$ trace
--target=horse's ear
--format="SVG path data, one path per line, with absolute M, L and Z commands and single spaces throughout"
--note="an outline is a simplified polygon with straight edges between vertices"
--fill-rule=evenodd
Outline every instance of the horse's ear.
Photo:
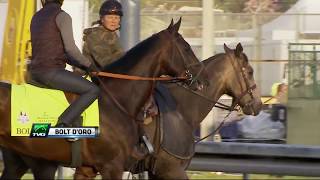
M 173 19 L 172 17 L 171 22 L 167 29 L 169 30 L 172 29 L 173 25 L 174 21 L 173 23 Z
M 243 48 L 241 44 L 242 43 L 238 43 L 236 47 L 235 53 L 237 57 L 241 57 L 240 56 L 243 51 Z
M 178 32 L 181 24 L 181 19 L 182 21 L 181 17 L 180 17 L 177 23 L 174 24 L 172 28 L 173 32 Z
M 224 49 L 227 54 L 232 53 L 232 51 L 224 42 Z

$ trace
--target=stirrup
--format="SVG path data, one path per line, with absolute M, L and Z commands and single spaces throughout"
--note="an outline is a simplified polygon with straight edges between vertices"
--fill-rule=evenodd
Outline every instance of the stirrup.
M 142 137 L 142 139 L 147 148 L 149 154 L 153 154 L 154 153 L 154 149 L 152 145 L 148 139 L 144 134 Z

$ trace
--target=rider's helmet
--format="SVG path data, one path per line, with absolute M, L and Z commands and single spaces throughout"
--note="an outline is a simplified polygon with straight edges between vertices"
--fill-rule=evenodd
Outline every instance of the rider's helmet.
M 107 0 L 101 5 L 99 13 L 100 17 L 104 16 L 105 15 L 119 15 L 120 17 L 123 16 L 122 5 L 116 0 Z
M 41 0 L 41 2 L 43 6 L 47 4 L 47 3 L 51 3 L 52 2 L 60 4 L 62 7 L 64 0 Z

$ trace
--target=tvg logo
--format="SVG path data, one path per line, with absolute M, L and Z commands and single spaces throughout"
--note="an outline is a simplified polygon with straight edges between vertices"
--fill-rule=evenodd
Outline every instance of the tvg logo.
M 47 137 L 50 127 L 50 124 L 44 124 L 34 123 L 32 126 L 32 127 L 30 135 L 31 138 L 38 137 Z

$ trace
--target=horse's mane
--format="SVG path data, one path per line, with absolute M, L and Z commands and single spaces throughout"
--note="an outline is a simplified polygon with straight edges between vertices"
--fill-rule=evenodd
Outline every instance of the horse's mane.
M 225 55 L 227 54 L 225 53 L 217 53 L 219 54 L 215 54 L 215 55 L 210 57 L 207 59 L 202 61 L 202 62 L 207 63 L 212 60 L 216 60 L 221 58 Z M 245 62 L 248 62 L 248 58 L 246 54 L 242 52 L 242 54 L 244 58 L 243 58 Z
M 165 31 L 161 31 L 161 32 L 155 34 L 146 39 L 139 43 L 124 54 L 124 55 L 114 62 L 102 68 L 103 71 L 116 73 L 125 74 L 133 67 L 138 63 L 140 59 L 148 53 L 155 52 L 151 50 L 154 48 L 154 43 L 158 41 L 160 38 L 160 34 Z
M 204 63 L 208 63 L 212 60 L 216 60 L 224 56 L 226 54 L 224 53 L 217 53 L 219 54 L 215 54 L 215 55 L 208 58 L 202 61 Z

